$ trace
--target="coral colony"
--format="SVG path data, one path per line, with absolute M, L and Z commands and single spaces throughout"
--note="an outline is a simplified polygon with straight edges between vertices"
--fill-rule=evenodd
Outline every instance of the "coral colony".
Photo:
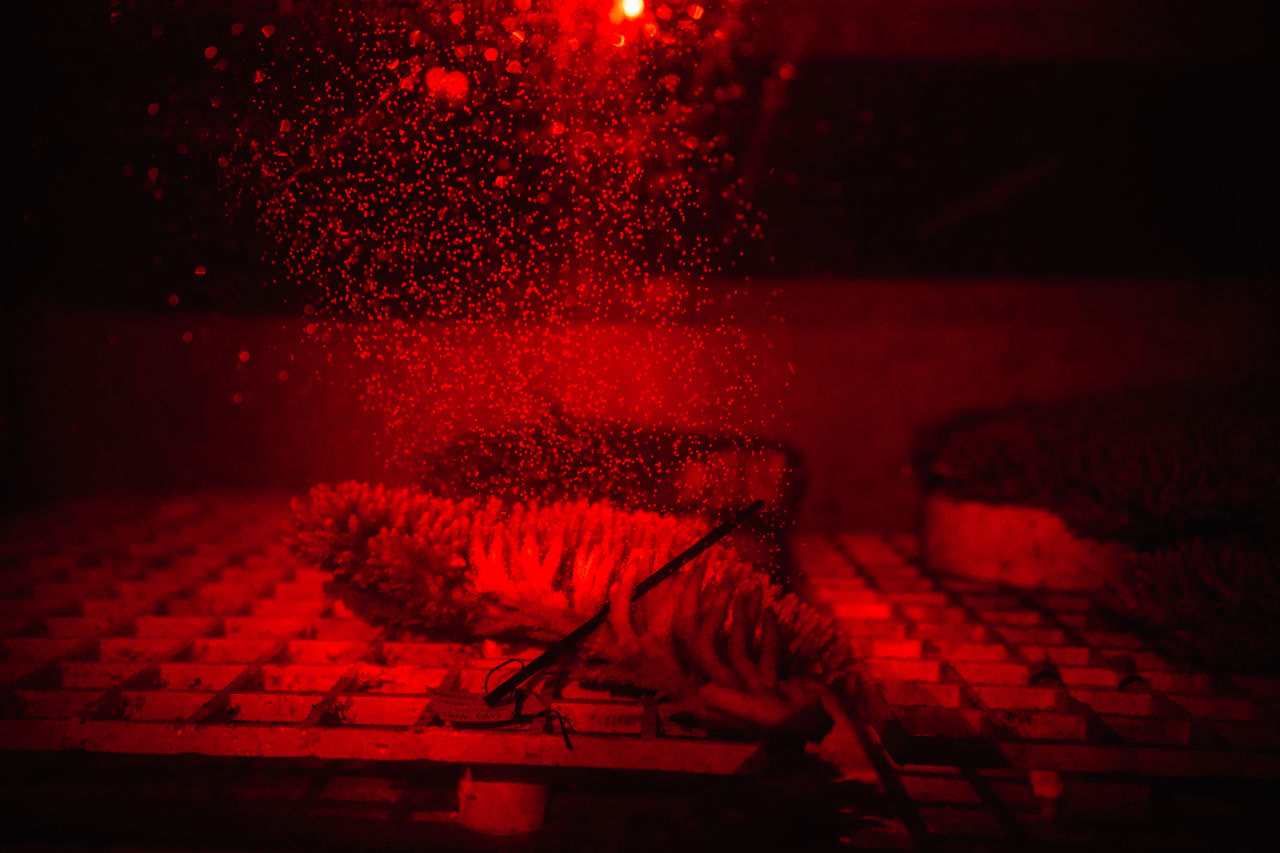
M 742 3 L 648 2 L 641 0 L 488 0 L 473 3 L 397 2 L 299 4 L 278 27 L 262 28 L 263 67 L 254 70 L 235 134 L 235 150 L 221 160 L 231 205 L 271 239 L 266 250 L 284 288 L 315 314 L 307 333 L 351 346 L 363 400 L 387 420 L 388 452 L 411 465 L 430 435 L 445 436 L 483 423 L 537 420 L 555 401 L 628 419 L 659 411 L 666 422 L 743 435 L 745 414 L 777 408 L 756 404 L 758 359 L 729 317 L 694 337 L 673 322 L 690 311 L 724 313 L 704 284 L 727 260 L 732 241 L 759 226 L 749 204 L 739 198 L 734 159 L 716 122 L 741 107 L 744 91 L 732 72 L 743 29 Z M 644 324 L 624 346 L 598 322 L 637 322 Z M 649 362 L 675 362 L 672 376 L 645 372 Z
M 828 722 L 819 711 L 825 689 L 849 675 L 849 650 L 828 618 L 776 586 L 729 547 L 715 547 L 632 606 L 636 586 L 703 534 L 703 525 L 655 513 L 624 511 L 603 503 L 573 502 L 504 505 L 498 501 L 450 500 L 413 489 L 390 489 L 348 482 L 337 487 L 317 487 L 306 500 L 295 501 L 288 539 L 292 548 L 305 559 L 333 573 L 336 589 L 352 609 L 373 621 L 429 636 L 553 641 L 565 636 L 607 605 L 607 623 L 586 638 L 587 645 L 575 666 L 580 678 L 604 686 L 655 691 L 706 726 L 752 731 L 776 729 L 821 738 Z

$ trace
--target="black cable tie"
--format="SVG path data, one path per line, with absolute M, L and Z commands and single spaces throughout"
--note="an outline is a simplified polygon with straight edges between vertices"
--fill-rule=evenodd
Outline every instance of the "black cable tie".
M 484 683 L 484 691 L 487 695 L 489 691 L 489 680 L 493 673 L 498 671 L 510 664 L 514 662 L 520 664 L 520 673 L 525 667 L 525 663 L 522 659 L 516 658 L 510 658 L 498 664 L 490 669 L 486 675 Z

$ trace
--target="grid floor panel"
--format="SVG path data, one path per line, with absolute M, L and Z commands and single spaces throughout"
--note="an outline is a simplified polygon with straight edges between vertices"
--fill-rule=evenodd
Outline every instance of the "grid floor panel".
M 722 774 L 738 772 L 760 749 L 760 743 L 714 738 L 671 719 L 664 708 L 600 694 L 552 677 L 543 683 L 549 700 L 570 724 L 571 750 L 551 717 L 493 729 L 454 729 L 428 711 L 428 690 L 447 684 L 478 692 L 492 668 L 513 657 L 531 658 L 538 650 L 501 645 L 428 642 L 388 636 L 324 593 L 325 575 L 298 563 L 277 540 L 287 503 L 282 495 L 191 496 L 121 503 L 103 514 L 72 506 L 7 539 L 0 554 L 9 566 L 0 603 L 0 686 L 5 692 L 0 724 L 0 749 L 64 748 L 168 754 L 199 753 L 253 757 L 328 754 L 339 758 L 380 757 L 450 761 L 494 762 L 534 766 L 571 766 Z
M 577 773 L 739 774 L 755 765 L 763 745 L 720 738 L 672 717 L 668 707 L 627 700 L 570 681 L 549 679 L 549 700 L 571 723 L 572 750 L 546 718 L 497 730 L 449 728 L 428 712 L 429 690 L 456 678 L 463 689 L 480 690 L 490 669 L 510 657 L 530 658 L 537 650 L 484 643 L 427 642 L 385 635 L 324 593 L 325 575 L 298 564 L 277 541 L 286 499 L 278 494 L 184 496 L 63 508 L 0 540 L 0 749 L 49 754 L 81 749 L 177 767 L 193 753 L 213 760 L 260 761 L 271 782 L 256 787 L 252 776 L 228 771 L 221 788 L 277 804 L 293 780 L 308 819 L 429 822 L 452 792 L 424 792 L 391 773 L 319 771 L 334 762 L 404 763 L 418 767 L 494 766 Z M 1280 775 L 1280 679 L 1200 671 L 1167 658 L 1104 620 L 1089 596 L 1059 593 L 1037 595 L 929 573 L 917 562 L 911 537 L 849 534 L 797 541 L 802 591 L 834 614 L 858 658 L 860 684 L 842 699 L 853 710 L 810 755 L 837 768 L 828 790 L 841 792 L 837 814 L 859 818 L 837 834 L 840 845 L 903 849 L 1090 842 L 1070 821 L 1140 817 L 1157 795 L 1181 804 L 1179 784 L 1194 777 L 1273 781 Z
M 1280 777 L 1280 679 L 1204 671 L 1150 649 L 1141 637 L 1117 629 L 1088 594 L 1032 592 L 930 573 L 919 565 L 912 537 L 852 533 L 807 538 L 797 544 L 797 561 L 807 568 L 806 592 L 834 614 L 861 659 L 859 706 L 885 762 L 884 770 L 932 844 L 996 835 L 1015 841 L 1069 841 L 1071 821 L 1130 819 L 1145 813 L 1154 794 L 1209 779 L 1224 784 L 1274 785 Z

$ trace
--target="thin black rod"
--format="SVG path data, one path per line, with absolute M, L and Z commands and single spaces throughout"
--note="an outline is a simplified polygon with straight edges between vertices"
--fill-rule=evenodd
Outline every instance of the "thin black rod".
M 587 636 L 607 621 L 611 604 L 607 603 L 598 612 L 567 635 L 549 647 L 521 670 L 509 677 L 485 696 L 485 701 L 492 707 L 534 675 L 574 648 Z M 699 556 L 741 524 L 764 505 L 762 500 L 756 500 L 743 510 L 712 530 L 635 586 L 631 599 L 633 603 L 668 577 Z

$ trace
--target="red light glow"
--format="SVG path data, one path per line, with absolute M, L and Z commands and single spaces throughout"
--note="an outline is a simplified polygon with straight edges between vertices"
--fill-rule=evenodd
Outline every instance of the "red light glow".
M 316 312 L 306 337 L 350 349 L 350 376 L 365 404 L 385 417 L 388 457 L 411 465 L 431 436 L 513 420 L 537 420 L 551 404 L 616 417 L 661 410 L 666 421 L 729 433 L 758 429 L 743 413 L 755 393 L 757 354 L 729 327 L 692 342 L 666 326 L 681 312 L 712 308 L 704 283 L 734 251 L 729 234 L 706 227 L 713 215 L 753 233 L 760 222 L 739 199 L 733 158 L 705 125 L 708 103 L 729 111 L 744 89 L 732 84 L 734 46 L 716 35 L 728 19 L 683 2 L 650 6 L 643 0 L 567 0 L 540 14 L 525 0 L 466 6 L 424 4 L 405 19 L 384 17 L 366 4 L 344 5 L 340 23 L 321 46 L 294 20 L 263 49 L 264 67 L 244 71 L 254 83 L 223 171 L 234 207 L 250 215 L 267 242 L 267 260 Z M 583 329 L 620 318 L 647 325 L 625 350 L 616 340 Z M 498 334 L 440 336 L 438 326 L 460 320 L 494 324 Z M 673 376 L 638 364 L 672 364 Z M 686 354 L 677 366 L 664 356 L 668 349 Z M 371 321 L 338 327 L 333 318 Z

